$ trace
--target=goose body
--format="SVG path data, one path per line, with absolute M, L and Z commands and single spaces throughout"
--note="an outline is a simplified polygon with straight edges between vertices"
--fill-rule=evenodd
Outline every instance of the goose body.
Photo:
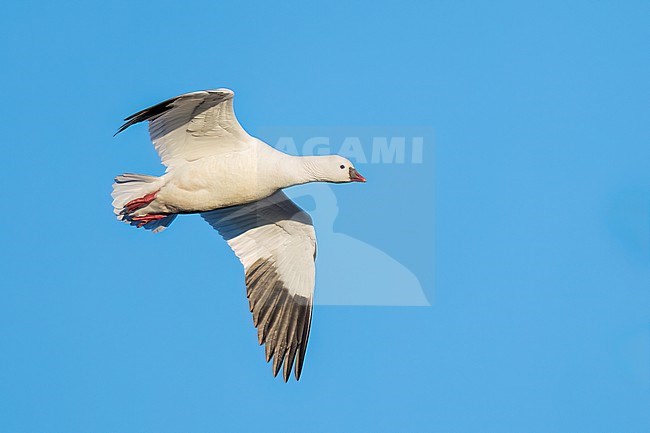
M 260 344 L 265 344 L 267 361 L 273 360 L 274 375 L 284 365 L 283 376 L 287 382 L 293 364 L 296 379 L 300 378 L 310 328 L 315 276 L 316 239 L 311 218 L 282 192 L 284 187 L 318 181 L 341 183 L 366 181 L 348 160 L 339 156 L 294 156 L 283 153 L 245 132 L 235 117 L 232 104 L 234 93 L 227 89 L 216 89 L 180 95 L 127 117 L 118 133 L 139 122 L 148 121 L 151 139 L 167 170 L 162 177 L 126 173 L 116 177 L 113 187 L 113 206 L 118 219 L 131 225 L 159 232 L 168 227 L 179 214 L 199 213 L 227 241 L 244 266 L 249 303 Z
M 259 140 L 253 140 L 251 147 L 239 152 L 223 155 L 212 156 L 181 164 L 165 174 L 155 201 L 138 212 L 142 214 L 151 213 L 195 213 L 252 202 L 267 197 L 279 189 L 290 185 L 288 180 L 277 175 L 279 169 L 268 164 L 258 164 L 259 157 L 267 157 L 278 164 L 291 162 L 289 156 L 275 150 Z

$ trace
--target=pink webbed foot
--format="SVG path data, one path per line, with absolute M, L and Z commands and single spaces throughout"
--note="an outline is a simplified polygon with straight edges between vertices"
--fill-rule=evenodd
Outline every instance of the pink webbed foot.
M 138 223 L 136 227 L 140 228 L 148 223 L 153 221 L 157 221 L 165 218 L 169 216 L 170 215 L 158 214 L 150 214 L 142 216 L 130 218 L 132 221 L 136 221 Z

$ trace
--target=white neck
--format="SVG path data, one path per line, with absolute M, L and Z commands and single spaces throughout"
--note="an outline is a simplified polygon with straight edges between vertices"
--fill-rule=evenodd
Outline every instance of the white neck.
M 282 188 L 290 186 L 303 184 L 311 182 L 325 182 L 329 180 L 325 177 L 325 173 L 320 168 L 323 156 L 294 156 L 282 153 L 283 157 L 279 161 L 280 166 L 277 167 L 276 172 L 281 179 L 279 179 Z

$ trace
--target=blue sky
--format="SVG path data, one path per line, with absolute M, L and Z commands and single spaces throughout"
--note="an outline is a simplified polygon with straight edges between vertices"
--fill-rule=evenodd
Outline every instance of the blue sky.
M 22 432 L 384 431 L 493 432 L 645 432 L 650 430 L 650 239 L 649 4 L 645 2 L 382 2 L 371 5 L 342 2 L 64 2 L 5 3 L 0 14 L 0 54 L 3 131 L 0 278 L 0 432 Z M 431 307 L 317 306 L 303 379 L 297 383 L 273 379 L 257 344 L 244 294 L 241 268 L 224 242 L 199 217 L 184 217 L 159 236 L 115 222 L 108 197 L 113 176 L 125 171 L 160 174 L 163 170 L 142 126 L 113 139 L 121 118 L 143 107 L 186 91 L 216 87 L 235 89 L 237 115 L 250 133 L 260 135 L 269 128 L 320 127 L 432 128 L 436 140 L 423 165 L 357 164 L 369 183 L 336 188 L 339 212 L 334 229 L 389 254 L 419 277 Z M 371 262 L 358 272 L 374 274 Z

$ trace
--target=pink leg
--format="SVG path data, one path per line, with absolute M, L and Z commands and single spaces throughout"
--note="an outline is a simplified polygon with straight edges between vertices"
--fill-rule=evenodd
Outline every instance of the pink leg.
M 135 199 L 125 204 L 125 209 L 127 213 L 131 213 L 148 205 L 154 200 L 159 190 L 152 193 L 148 194 L 141 198 Z

